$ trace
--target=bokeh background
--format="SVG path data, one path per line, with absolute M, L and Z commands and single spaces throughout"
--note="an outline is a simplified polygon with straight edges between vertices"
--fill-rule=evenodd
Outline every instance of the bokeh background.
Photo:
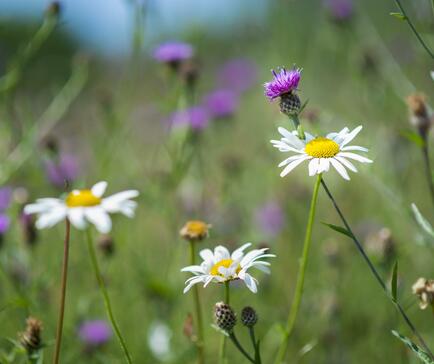
M 89 186 L 102 179 L 109 182 L 109 193 L 136 187 L 141 193 L 135 219 L 115 217 L 111 236 L 97 237 L 101 264 L 120 326 L 137 363 L 195 363 L 195 350 L 185 333 L 185 323 L 193 303 L 191 294 L 182 295 L 186 275 L 179 269 L 188 264 L 188 245 L 177 234 L 186 220 L 199 219 L 212 223 L 211 237 L 200 244 L 205 248 L 221 243 L 233 249 L 245 242 L 269 247 L 275 257 L 270 277 L 258 272 L 260 286 L 257 295 L 234 283 L 231 302 L 238 313 L 246 303 L 256 308 L 261 318 L 256 331 L 261 340 L 264 362 L 270 363 L 277 349 L 293 292 L 314 180 L 307 176 L 307 168 L 299 168 L 283 179 L 279 177 L 280 154 L 268 141 L 277 137 L 276 126 L 292 126 L 276 105 L 264 97 L 262 84 L 271 78 L 270 70 L 280 66 L 304 68 L 299 94 L 303 101 L 309 100 L 301 119 L 306 130 L 317 134 L 364 125 L 357 143 L 368 147 L 374 164 L 361 167 L 349 183 L 332 171 L 325 178 L 385 280 L 389 280 L 394 262 L 399 261 L 399 298 L 430 345 L 434 343 L 433 312 L 420 310 L 410 288 L 418 277 L 434 278 L 433 242 L 425 236 L 412 217 L 410 203 L 415 202 L 428 220 L 434 221 L 421 151 L 410 125 L 405 98 L 416 91 L 432 97 L 433 81 L 429 74 L 434 64 L 404 22 L 388 14 L 397 10 L 394 1 L 363 0 L 217 0 L 60 0 L 59 21 L 52 33 L 38 46 L 30 42 L 41 27 L 49 2 L 44 0 L 1 0 L 0 5 L 0 75 L 17 72 L 0 94 L 0 182 L 12 195 L 3 213 L 9 220 L 3 229 L 0 250 L 0 349 L 8 351 L 29 314 L 44 322 L 45 361 L 50 362 L 56 324 L 64 226 L 36 232 L 21 215 L 22 205 L 39 197 L 58 196 L 65 192 L 64 179 L 69 180 L 69 188 Z M 412 337 L 350 241 L 319 222 L 338 223 L 336 213 L 321 190 L 302 307 L 290 346 L 289 363 L 412 363 L 417 361 L 391 333 L 392 328 Z M 122 354 L 113 336 L 99 346 L 88 342 L 79 332 L 85 322 L 106 318 L 82 233 L 73 229 L 62 363 L 122 363 Z M 189 105 L 204 105 L 209 122 L 199 131 L 200 141 L 190 163 L 180 172 L 174 168 L 173 154 L 185 134 L 184 128 L 167 128 L 171 115 Z M 186 96 L 185 74 L 176 75 L 152 57 L 152 51 L 161 41 L 182 40 L 194 46 L 195 93 Z M 222 286 L 212 285 L 200 290 L 204 308 L 208 363 L 216 363 L 220 335 L 211 326 L 213 304 L 223 298 Z M 428 43 L 433 39 L 433 14 L 429 0 L 407 0 L 402 3 Z M 207 94 L 223 89 L 230 93 L 232 102 L 224 117 L 207 107 Z M 230 346 L 230 364 L 245 360 Z M 239 328 L 241 340 L 247 344 L 247 335 Z

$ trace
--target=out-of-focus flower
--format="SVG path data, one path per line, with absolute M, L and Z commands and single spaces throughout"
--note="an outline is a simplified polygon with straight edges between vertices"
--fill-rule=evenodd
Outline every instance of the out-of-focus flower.
M 236 314 L 230 305 L 223 302 L 217 302 L 214 307 L 214 320 L 216 324 L 220 329 L 225 331 L 231 333 L 237 322 Z
M 36 222 L 36 228 L 41 229 L 52 227 L 60 221 L 66 218 L 78 229 L 85 229 L 89 223 L 93 224 L 99 232 L 104 234 L 110 232 L 112 224 L 109 214 L 118 212 L 128 217 L 133 217 L 137 202 L 130 199 L 137 197 L 139 193 L 135 190 L 124 191 L 102 199 L 102 197 L 107 187 L 107 182 L 103 181 L 96 184 L 90 189 L 78 190 L 74 190 L 67 195 L 65 199 L 51 198 L 45 198 L 39 199 L 33 204 L 26 205 L 23 211 L 27 214 L 37 214 L 38 218 Z
M 186 60 L 192 57 L 194 53 L 194 49 L 190 44 L 182 42 L 173 41 L 169 41 L 161 44 L 153 50 L 153 58 L 160 62 L 165 63 L 176 69 L 178 68 L 181 62 Z
M 267 235 L 273 237 L 280 233 L 284 226 L 285 218 L 284 213 L 280 205 L 275 201 L 268 201 L 263 205 L 258 208 L 255 215 L 255 219 L 261 230 Z
M 36 351 L 40 349 L 42 345 L 42 340 L 41 335 L 43 328 L 41 321 L 33 317 L 29 317 L 26 321 L 26 331 L 19 334 L 19 339 L 21 344 L 26 350 L 29 355 Z
M 424 278 L 420 278 L 413 284 L 412 289 L 413 293 L 419 297 L 420 302 L 419 304 L 421 309 L 425 309 L 430 306 L 434 309 L 434 280 L 429 280 Z
M 223 65 L 219 71 L 217 76 L 218 80 L 217 82 L 220 87 L 232 90 L 239 93 L 243 92 L 249 89 L 256 82 L 257 76 L 257 70 L 256 66 L 254 62 L 248 59 L 244 59 L 234 59 L 227 62 Z
M 385 262 L 390 260 L 393 256 L 395 252 L 395 246 L 391 231 L 387 228 L 381 228 L 379 231 L 375 231 L 368 235 L 365 241 L 365 244 L 367 252 L 381 262 Z
M 0 214 L 0 236 L 4 235 L 9 228 L 10 224 L 10 218 L 5 214 Z
M 65 184 L 69 184 L 75 181 L 79 174 L 79 165 L 77 159 L 73 155 L 69 154 L 61 154 L 53 158 L 47 159 L 44 163 L 45 170 L 48 180 L 56 187 L 61 188 L 65 187 Z
M 112 236 L 108 234 L 104 234 L 98 237 L 97 245 L 100 251 L 107 257 L 113 255 L 115 248 L 114 242 Z
M 154 322 L 150 327 L 148 335 L 148 345 L 153 354 L 156 358 L 164 361 L 170 358 L 171 354 L 171 349 L 170 344 L 172 333 L 169 327 L 165 324 L 161 322 Z
M 189 241 L 201 241 L 209 236 L 209 230 L 211 225 L 199 220 L 188 221 L 180 230 L 180 236 L 185 239 Z
M 210 119 L 208 111 L 204 107 L 200 106 L 195 106 L 182 110 L 173 113 L 170 118 L 170 122 L 172 126 L 176 127 L 177 126 L 184 126 L 188 125 L 194 130 L 198 131 L 203 129 L 207 127 L 209 123 Z
M 233 91 L 226 89 L 219 89 L 221 90 L 216 90 L 208 94 L 205 98 L 205 105 L 211 116 L 212 117 L 218 119 L 231 117 L 236 111 L 238 107 L 239 100 L 237 94 Z
M 225 246 L 217 246 L 214 250 L 214 252 L 209 249 L 204 249 L 199 253 L 204 262 L 199 265 L 188 266 L 180 270 L 183 272 L 191 272 L 194 276 L 185 281 L 186 285 L 184 292 L 185 294 L 194 284 L 203 283 L 205 288 L 211 282 L 221 283 L 241 279 L 245 284 L 253 293 L 257 293 L 257 280 L 247 273 L 248 269 L 254 267 L 261 270 L 266 273 L 270 272 L 268 267 L 270 263 L 259 259 L 274 257 L 276 256 L 272 254 L 263 254 L 269 249 L 255 249 L 245 254 L 244 250 L 249 247 L 252 243 L 246 243 L 231 254 Z
M 343 23 L 351 19 L 354 14 L 354 5 L 352 0 L 325 0 L 325 6 L 329 12 L 331 19 L 337 23 Z
M 432 124 L 433 116 L 433 112 L 429 107 L 426 102 L 426 97 L 421 94 L 414 94 L 407 97 L 407 102 L 409 110 L 410 116 L 410 122 L 413 126 L 417 128 L 422 137 L 426 137 L 429 130 Z
M 102 320 L 93 320 L 89 321 L 86 321 L 81 324 L 78 330 L 79 337 L 83 343 L 87 346 L 92 347 L 97 347 L 105 344 L 111 339 L 112 335 L 112 331 L 109 325 L 106 321 Z
M 8 187 L 2 187 L 4 188 L 0 188 L 0 211 L 5 212 L 3 211 L 7 210 L 11 202 L 12 196 L 12 188 Z
M 351 131 L 346 127 L 339 132 L 333 132 L 326 135 L 326 137 L 317 137 L 305 132 L 305 140 L 298 139 L 296 131 L 291 132 L 281 127 L 277 128 L 282 136 L 281 140 L 271 140 L 271 143 L 282 152 L 292 152 L 297 154 L 286 159 L 279 164 L 279 167 L 285 167 L 279 176 L 284 177 L 296 167 L 304 161 L 309 161 L 309 176 L 329 171 L 330 165 L 334 167 L 339 174 L 346 180 L 351 180 L 346 169 L 347 168 L 354 172 L 358 171 L 348 159 L 356 160 L 362 163 L 373 163 L 369 159 L 352 152 L 357 151 L 367 152 L 368 149 L 358 146 L 347 146 L 357 135 L 362 129 L 361 125 Z
M 24 235 L 24 239 L 27 244 L 27 245 L 32 246 L 36 243 L 38 235 L 36 230 L 35 223 L 35 219 L 33 215 L 27 214 L 23 211 L 20 216 L 20 221 L 23 231 Z

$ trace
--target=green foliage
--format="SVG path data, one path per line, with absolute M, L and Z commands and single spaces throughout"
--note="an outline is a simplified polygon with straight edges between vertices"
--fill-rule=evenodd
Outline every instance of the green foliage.
M 426 364 L 433 364 L 434 362 L 426 352 L 422 350 L 419 346 L 414 343 L 408 338 L 402 335 L 396 331 L 392 329 L 392 334 L 403 342 L 416 356 L 420 361 Z

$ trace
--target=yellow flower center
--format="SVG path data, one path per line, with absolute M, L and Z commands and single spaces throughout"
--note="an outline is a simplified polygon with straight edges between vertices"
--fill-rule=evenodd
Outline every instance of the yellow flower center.
M 68 207 L 87 207 L 99 205 L 101 203 L 101 199 L 93 194 L 91 190 L 86 189 L 84 190 L 75 190 L 69 193 L 66 197 L 65 202 Z
M 191 234 L 202 235 L 207 234 L 208 230 L 208 226 L 207 224 L 203 222 L 198 220 L 193 220 L 195 221 L 191 221 L 187 222 L 186 226 L 186 230 Z
M 317 158 L 331 158 L 335 156 L 339 151 L 339 145 L 335 141 L 328 139 L 324 137 L 319 137 L 312 140 L 306 144 L 305 148 L 305 152 L 310 156 Z
M 220 261 L 213 266 L 210 271 L 210 274 L 216 276 L 224 276 L 219 272 L 219 268 L 222 267 L 228 268 L 234 263 L 232 259 L 224 259 Z M 237 275 L 240 272 L 241 268 L 239 265 L 236 270 Z

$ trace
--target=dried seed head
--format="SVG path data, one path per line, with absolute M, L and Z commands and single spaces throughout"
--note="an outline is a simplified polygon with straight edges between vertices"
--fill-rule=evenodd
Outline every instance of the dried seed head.
M 434 280 L 429 280 L 424 278 L 420 278 L 413 284 L 412 289 L 413 293 L 419 297 L 420 301 L 419 305 L 421 309 L 425 309 L 430 306 L 434 307 Z
M 208 237 L 209 235 L 209 229 L 211 225 L 205 223 L 205 222 L 197 220 L 192 220 L 194 221 L 189 221 L 184 225 L 180 231 L 180 236 L 185 239 L 189 241 L 200 241 Z
M 252 327 L 256 324 L 258 320 L 258 316 L 256 312 L 252 307 L 248 306 L 242 309 L 241 316 L 241 320 L 243 324 L 244 325 L 248 327 Z
M 33 317 L 29 317 L 26 321 L 27 326 L 25 332 L 19 334 L 19 338 L 21 345 L 25 348 L 28 353 L 31 353 L 41 348 L 42 343 L 41 334 L 43 328 L 41 321 Z
M 112 237 L 109 235 L 103 234 L 105 235 L 101 235 L 98 239 L 97 245 L 101 252 L 106 256 L 112 256 L 114 252 L 115 248 L 114 242 Z
M 422 136 L 426 136 L 427 133 L 431 126 L 432 113 L 427 104 L 426 103 L 426 97 L 422 94 L 414 94 L 407 97 L 407 102 L 410 114 L 410 123 L 417 128 Z
M 237 322 L 236 315 L 234 311 L 231 306 L 223 302 L 219 302 L 215 304 L 214 311 L 214 317 L 216 325 L 221 329 L 225 331 L 230 333 L 233 329 Z
M 281 112 L 289 116 L 297 115 L 299 112 L 301 107 L 301 103 L 300 99 L 296 93 L 291 92 L 281 95 L 279 104 Z

